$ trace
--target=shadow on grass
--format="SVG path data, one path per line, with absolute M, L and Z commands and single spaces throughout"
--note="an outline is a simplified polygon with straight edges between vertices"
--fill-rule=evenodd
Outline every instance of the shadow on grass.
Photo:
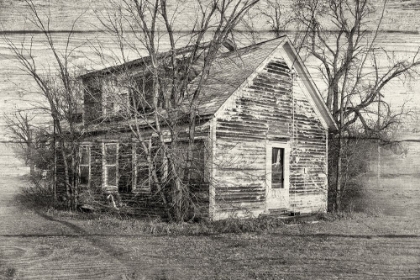
M 132 262 L 126 257 L 126 250 L 114 247 L 108 242 L 99 238 L 114 237 L 122 238 L 120 237 L 133 238 L 144 237 L 147 235 L 133 234 L 129 235 L 103 234 L 91 234 L 82 228 L 69 222 L 55 219 L 52 217 L 39 211 L 35 211 L 36 214 L 52 222 L 59 223 L 71 229 L 78 234 L 70 235 L 58 235 L 73 238 L 82 238 L 90 242 L 91 245 L 101 250 L 112 258 L 118 261 L 125 270 L 121 279 L 131 280 L 132 279 L 143 279 L 158 280 L 175 279 L 175 278 L 167 276 L 172 274 L 166 269 L 158 269 L 150 268 L 149 273 L 142 271 L 142 275 L 138 275 L 135 269 L 132 269 L 128 264 Z M 141 259 L 136 259 L 135 264 L 138 267 L 151 267 L 147 262 L 141 263 Z M 18 237 L 25 237 L 27 236 L 22 236 L 18 235 Z M 49 235 L 40 235 L 44 237 Z
M 122 255 L 121 251 L 113 247 L 109 243 L 99 239 L 93 237 L 99 237 L 102 235 L 90 235 L 87 231 L 80 227 L 69 222 L 55 219 L 52 217 L 39 211 L 35 210 L 34 212 L 47 220 L 65 225 L 67 227 L 78 234 L 72 235 L 67 235 L 74 237 L 81 237 L 89 241 L 92 245 L 101 250 L 120 261 L 123 266 L 124 264 L 124 259 L 118 257 Z M 114 234 L 109 236 L 115 236 Z M 107 235 L 103 235 L 104 237 Z

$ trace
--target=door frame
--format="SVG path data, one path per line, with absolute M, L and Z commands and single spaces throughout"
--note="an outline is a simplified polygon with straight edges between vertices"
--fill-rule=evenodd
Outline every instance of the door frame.
M 271 209 L 289 209 L 290 199 L 289 200 L 290 176 L 290 143 L 285 141 L 286 142 L 272 141 L 267 141 L 266 146 L 266 189 L 265 210 L 267 213 Z M 284 187 L 280 189 L 272 189 L 271 183 L 272 179 L 272 148 L 280 148 L 284 149 Z

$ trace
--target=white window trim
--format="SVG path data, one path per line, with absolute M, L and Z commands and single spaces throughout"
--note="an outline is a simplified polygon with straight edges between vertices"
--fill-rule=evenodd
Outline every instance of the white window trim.
M 107 142 L 109 143 L 102 143 L 102 176 L 102 183 L 103 187 L 117 190 L 118 192 L 119 175 L 118 171 L 119 167 L 118 165 L 119 147 L 119 143 L 111 142 Z M 106 148 L 105 150 L 106 145 L 116 145 L 116 163 L 111 165 L 110 164 L 106 164 Z M 108 177 L 107 171 L 107 167 L 112 167 L 110 166 L 115 166 L 116 170 L 116 186 L 111 186 L 107 185 Z
M 86 166 L 88 166 L 88 182 L 87 186 L 90 187 L 91 181 L 91 144 L 89 143 L 81 143 L 79 147 L 79 160 L 80 162 L 81 156 L 81 148 L 83 147 L 87 147 L 88 149 L 88 164 L 82 164 L 79 162 L 79 176 L 80 178 L 81 171 L 81 167 Z
M 290 144 L 288 143 L 280 143 L 276 142 L 278 143 L 267 143 L 266 146 L 266 187 L 267 185 L 266 191 L 266 195 L 268 195 L 268 193 L 272 186 L 271 187 L 272 175 L 272 148 L 283 148 L 284 150 L 284 186 L 281 190 L 288 190 L 290 186 Z
M 143 188 L 137 188 L 138 183 L 137 157 L 137 144 L 141 144 L 139 143 L 133 143 L 132 146 L 132 168 L 133 172 L 132 185 L 132 192 L 136 191 L 145 191 L 150 192 L 151 190 L 151 185 L 150 180 L 151 172 L 148 160 L 147 162 L 148 176 L 149 176 L 147 185 Z M 150 144 L 152 142 L 149 142 L 149 146 Z

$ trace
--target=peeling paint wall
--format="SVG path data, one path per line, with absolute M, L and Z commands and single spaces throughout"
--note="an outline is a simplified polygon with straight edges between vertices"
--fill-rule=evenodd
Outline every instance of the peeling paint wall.
M 216 150 L 214 163 L 215 173 L 215 180 L 214 184 L 215 192 L 215 219 L 238 215 L 242 216 L 266 213 L 266 154 L 265 150 L 267 143 L 288 143 L 291 148 L 290 159 L 290 187 L 289 194 L 290 200 L 287 211 L 304 212 L 325 211 L 327 198 L 326 187 L 326 132 L 308 100 L 308 96 L 299 76 L 295 77 L 294 84 L 289 68 L 284 60 L 280 57 L 273 60 L 262 69 L 250 84 L 240 90 L 228 101 L 229 106 L 222 106 L 223 112 L 216 118 Z

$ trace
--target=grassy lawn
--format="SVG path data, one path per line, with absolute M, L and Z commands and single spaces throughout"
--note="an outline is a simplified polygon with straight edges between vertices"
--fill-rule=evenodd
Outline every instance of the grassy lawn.
M 209 232 L 208 225 L 168 225 L 163 223 L 122 220 L 110 217 L 100 220 L 81 220 L 62 217 L 56 219 L 62 223 L 70 223 L 74 230 L 80 234 L 80 238 L 87 240 L 99 250 L 105 251 L 128 267 L 127 279 L 162 279 L 420 279 L 420 224 L 411 218 L 392 217 L 383 215 L 373 216 L 360 213 L 353 213 L 339 219 L 328 214 L 318 221 L 293 221 L 257 232 L 216 234 Z
M 364 196 L 355 202 L 361 212 L 355 212 L 338 217 L 331 215 L 322 215 L 320 219 L 286 223 L 270 220 L 264 221 L 267 225 L 252 228 L 252 223 L 243 222 L 219 225 L 217 229 L 201 224 L 178 226 L 161 223 L 126 220 L 111 218 L 87 221 L 73 220 L 72 223 L 84 229 L 88 235 L 92 235 L 112 244 L 114 250 L 121 253 L 119 258 L 135 267 L 136 276 L 152 268 L 156 279 L 341 279 L 420 279 L 420 202 L 420 179 L 411 177 L 383 178 L 377 185 L 374 177 L 363 178 L 365 183 Z M 218 232 L 235 231 L 232 233 L 214 234 L 214 230 Z M 241 233 L 242 228 L 252 232 Z
M 331 214 L 319 215 L 315 218 L 285 222 L 275 219 L 261 219 L 257 221 L 233 221 L 209 224 L 203 223 L 174 225 L 151 220 L 122 219 L 111 215 L 93 216 L 63 212 L 53 214 L 43 211 L 23 212 L 4 202 L 2 224 L 7 227 L 0 229 L 3 233 L 0 237 L 0 279 L 30 279 L 227 279 L 420 279 L 420 257 L 419 188 L 420 178 L 384 178 L 380 185 L 374 184 L 374 178 L 365 178 L 367 188 L 363 190 L 363 196 L 356 200 L 354 208 L 362 211 L 343 214 L 339 217 Z

